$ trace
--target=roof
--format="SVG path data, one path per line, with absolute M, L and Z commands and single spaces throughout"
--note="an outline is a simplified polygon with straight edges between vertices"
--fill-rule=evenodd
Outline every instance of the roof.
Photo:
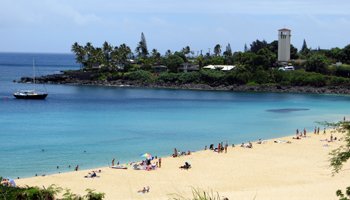
M 233 69 L 236 67 L 233 65 L 209 65 L 202 68 L 207 69 L 219 69 L 223 71 L 228 71 Z
M 278 31 L 290 31 L 292 30 L 285 28 L 281 28 L 283 29 L 279 29 Z

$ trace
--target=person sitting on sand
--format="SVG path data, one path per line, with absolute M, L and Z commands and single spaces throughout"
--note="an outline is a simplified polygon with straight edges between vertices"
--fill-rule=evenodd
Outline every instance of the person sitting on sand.
M 241 147 L 245 147 L 244 143 L 243 143 L 239 146 Z
M 245 147 L 249 148 L 253 148 L 253 146 L 251 142 L 249 141 L 247 146 Z
M 262 144 L 262 140 L 260 138 L 257 143 L 258 144 Z
M 291 138 L 294 139 L 298 139 L 298 140 L 302 138 L 298 136 L 296 137 Z
M 144 187 L 143 188 L 143 189 L 138 191 L 138 193 L 148 193 L 150 189 L 150 187 L 148 186 Z
M 90 172 L 92 173 L 89 172 L 87 176 L 83 176 L 86 178 L 93 178 L 98 177 L 95 171 Z
M 184 162 L 186 163 L 182 166 L 179 167 L 182 169 L 190 169 L 191 167 L 191 166 L 188 162 Z

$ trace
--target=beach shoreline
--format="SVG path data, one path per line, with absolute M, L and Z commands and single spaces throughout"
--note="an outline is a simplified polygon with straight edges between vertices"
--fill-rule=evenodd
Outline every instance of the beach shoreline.
M 340 141 L 333 142 L 319 141 L 330 138 L 331 130 L 324 134 L 322 130 L 319 136 L 308 132 L 308 137 L 296 141 L 290 136 L 266 140 L 268 142 L 261 144 L 253 142 L 253 148 L 243 148 L 238 145 L 234 147 L 229 146 L 227 153 L 217 153 L 210 150 L 201 150 L 188 155 L 175 158 L 171 157 L 162 157 L 162 167 L 152 171 L 127 169 L 127 170 L 104 167 L 93 169 L 69 172 L 44 176 L 33 177 L 16 180 L 18 185 L 43 186 L 47 187 L 52 184 L 69 189 L 78 194 L 85 194 L 85 189 L 89 188 L 106 194 L 106 199 L 170 199 L 169 194 L 177 194 L 190 197 L 192 188 L 216 191 L 221 195 L 231 199 L 254 199 L 254 193 L 258 194 L 256 199 L 281 199 L 283 194 L 283 199 L 335 199 L 335 191 L 346 187 L 350 174 L 343 172 L 333 177 L 329 165 L 329 152 L 340 145 Z M 101 170 L 98 174 L 99 178 L 84 178 L 89 172 Z M 136 192 L 146 186 L 150 186 L 150 192 L 146 194 L 140 194 Z M 189 170 L 178 169 L 187 161 L 193 166 Z M 291 196 L 285 197 L 283 192 L 291 192 Z M 340 137 L 340 133 L 333 133 L 335 137 Z M 309 191 L 314 191 L 310 197 Z M 323 192 L 315 192 L 320 189 Z M 345 168 L 349 167 L 348 162 Z

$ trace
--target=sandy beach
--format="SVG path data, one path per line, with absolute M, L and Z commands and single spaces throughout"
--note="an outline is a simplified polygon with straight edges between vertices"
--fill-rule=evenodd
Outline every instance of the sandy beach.
M 329 162 L 329 152 L 340 145 L 342 141 L 329 142 L 320 140 L 330 139 L 330 130 L 325 134 L 316 135 L 309 133 L 307 137 L 300 140 L 295 140 L 290 136 L 282 138 L 266 140 L 263 144 L 253 143 L 253 148 L 243 148 L 238 145 L 234 147 L 228 146 L 228 153 L 217 153 L 210 150 L 194 152 L 190 155 L 175 158 L 171 157 L 162 158 L 162 167 L 152 171 L 127 169 L 97 168 L 102 171 L 97 178 L 83 178 L 94 169 L 52 175 L 41 177 L 35 177 L 16 180 L 17 184 L 21 186 L 48 186 L 52 184 L 69 189 L 78 194 L 86 194 L 85 189 L 89 188 L 106 194 L 105 199 L 111 200 L 124 199 L 171 199 L 173 193 L 191 198 L 192 188 L 198 188 L 209 191 L 219 192 L 220 196 L 230 199 L 251 200 L 272 200 L 277 199 L 304 200 L 326 200 L 337 199 L 335 193 L 337 189 L 344 189 L 350 185 L 350 163 L 346 164 L 341 172 L 333 177 Z M 187 160 L 192 166 L 189 170 L 179 169 Z M 149 193 L 140 193 L 136 192 L 146 186 L 150 186 Z M 332 133 L 336 137 L 342 137 L 341 133 Z M 282 142 L 287 140 L 293 143 Z M 273 142 L 280 141 L 280 143 Z

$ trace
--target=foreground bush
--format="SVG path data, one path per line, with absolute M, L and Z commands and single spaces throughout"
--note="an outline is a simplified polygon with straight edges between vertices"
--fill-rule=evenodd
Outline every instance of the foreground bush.
M 217 192 L 212 192 L 214 191 L 207 192 L 203 190 L 197 189 L 192 189 L 192 197 L 188 198 L 183 197 L 182 195 L 177 194 L 173 194 L 170 196 L 175 196 L 170 199 L 177 200 L 228 200 L 228 198 L 224 197 L 220 197 L 219 193 Z
M 9 187 L 0 185 L 0 200 L 53 200 L 57 199 L 58 200 L 102 200 L 106 194 L 102 193 L 98 193 L 93 190 L 89 189 L 85 190 L 88 192 L 87 193 L 86 195 L 82 197 L 78 195 L 72 193 L 67 189 L 65 193 L 63 194 L 63 198 L 59 199 L 60 198 L 56 198 L 58 194 L 62 192 L 63 189 L 54 185 L 49 186 L 48 188 L 30 187 L 29 186 L 25 187 Z

